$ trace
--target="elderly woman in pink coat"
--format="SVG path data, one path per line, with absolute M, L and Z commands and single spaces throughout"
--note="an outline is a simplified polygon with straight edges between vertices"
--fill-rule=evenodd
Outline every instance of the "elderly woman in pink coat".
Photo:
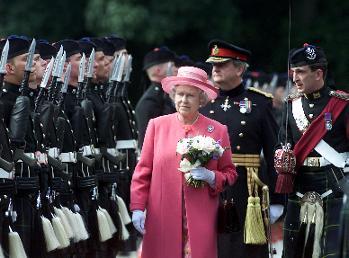
M 217 247 L 216 243 L 217 229 L 217 213 L 219 201 L 219 194 L 227 184 L 231 185 L 236 181 L 237 175 L 235 167 L 232 163 L 229 137 L 225 126 L 200 114 L 198 110 L 203 105 L 217 97 L 217 90 L 207 78 L 206 72 L 196 67 L 180 67 L 177 76 L 170 76 L 162 80 L 162 86 L 165 92 L 169 93 L 175 104 L 177 112 L 173 114 L 162 116 L 149 121 L 140 158 L 134 172 L 131 184 L 131 202 L 132 220 L 136 229 L 143 234 L 142 258 L 217 258 Z M 199 136 L 208 136 L 219 142 L 225 150 L 219 158 L 210 160 L 205 166 L 193 169 L 189 172 L 192 178 L 204 182 L 202 187 L 194 187 L 188 184 L 184 175 L 179 169 L 181 157 L 176 151 L 177 144 L 181 139 Z

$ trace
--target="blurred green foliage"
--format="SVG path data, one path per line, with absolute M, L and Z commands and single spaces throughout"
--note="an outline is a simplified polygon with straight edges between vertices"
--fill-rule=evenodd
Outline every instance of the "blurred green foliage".
M 64 0 L 56 1 L 28 0 L 24 1 L 14 0 L 0 0 L 0 36 L 5 36 L 11 34 L 23 34 L 55 41 L 64 38 L 79 38 L 87 35 L 98 36 L 116 34 L 126 38 L 128 42 L 128 48 L 135 58 L 137 81 L 140 74 L 139 69 L 144 54 L 151 48 L 163 45 L 167 45 L 179 54 L 185 54 L 198 61 L 204 61 L 208 54 L 207 44 L 210 39 L 221 38 L 251 50 L 253 54 L 251 69 L 268 72 L 287 72 L 287 55 L 289 47 L 289 1 L 238 0 L 234 1 L 224 0 L 203 0 L 199 1 L 189 0 L 145 0 L 141 1 L 131 0 L 78 0 L 72 1 Z M 335 0 L 330 1 L 322 0 L 292 0 L 291 21 L 290 48 L 299 47 L 305 42 L 322 46 L 328 55 L 331 73 L 339 88 L 349 88 L 349 46 L 349 1 Z

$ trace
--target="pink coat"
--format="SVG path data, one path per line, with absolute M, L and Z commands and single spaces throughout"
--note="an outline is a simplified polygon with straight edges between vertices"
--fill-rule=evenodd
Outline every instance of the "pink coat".
M 227 149 L 219 160 L 211 160 L 206 167 L 215 172 L 216 184 L 214 189 L 207 185 L 202 188 L 196 189 L 186 185 L 183 175 L 178 169 L 181 155 L 176 154 L 176 146 L 178 141 L 186 136 L 184 126 L 179 122 L 176 113 L 149 120 L 140 160 L 134 172 L 131 184 L 131 210 L 146 210 L 145 234 L 142 249 L 142 258 L 182 258 L 182 202 L 184 196 L 187 218 L 188 232 L 192 254 L 192 258 L 217 258 L 217 246 L 216 241 L 217 231 L 216 227 L 217 221 L 218 194 L 223 188 L 226 183 L 232 184 L 236 181 L 237 175 L 235 168 L 231 160 L 231 149 Z M 221 140 L 222 147 L 230 147 L 229 137 L 225 126 L 200 114 L 198 119 L 188 132 L 188 136 L 203 135 L 209 136 L 217 140 Z

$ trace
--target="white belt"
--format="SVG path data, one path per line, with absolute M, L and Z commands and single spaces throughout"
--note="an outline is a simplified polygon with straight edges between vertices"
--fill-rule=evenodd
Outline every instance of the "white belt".
M 59 156 L 59 160 L 60 158 L 61 162 L 66 163 L 75 163 L 77 162 L 76 153 L 74 152 L 68 152 L 66 153 L 61 153 Z
M 36 159 L 35 154 L 33 153 L 25 153 L 23 154 L 32 159 Z M 18 159 L 17 162 L 21 163 L 24 162 L 20 159 Z
M 111 155 L 115 157 L 121 154 L 120 153 L 116 148 L 107 148 L 107 152 Z
M 57 147 L 52 147 L 54 148 L 49 148 L 48 153 L 47 153 L 50 157 L 55 158 L 57 158 L 59 155 L 59 151 Z
M 94 149 L 95 150 L 93 146 L 91 145 L 85 145 L 87 146 L 83 146 L 82 149 L 83 156 L 91 156 L 95 153 Z
M 136 140 L 132 139 L 133 140 L 121 140 L 117 141 L 116 145 L 116 149 L 137 149 L 137 147 L 138 145 Z
M 343 163 L 337 164 L 339 163 L 334 164 L 329 161 L 324 157 L 308 157 L 304 160 L 303 165 L 303 166 L 316 167 L 321 167 L 325 166 L 330 165 L 332 164 L 338 167 L 343 167 L 345 166 L 341 164 Z M 343 153 L 333 154 L 336 155 L 338 160 L 344 160 L 344 162 L 348 164 L 349 160 L 349 152 L 345 152 Z M 336 165 L 341 165 L 339 166 Z
M 1 168 L 0 169 L 0 178 L 5 179 L 14 179 L 15 175 L 15 172 L 13 171 L 9 172 Z

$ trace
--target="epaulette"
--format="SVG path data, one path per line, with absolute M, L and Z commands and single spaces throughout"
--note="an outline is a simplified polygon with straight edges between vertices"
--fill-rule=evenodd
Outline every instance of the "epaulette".
M 329 94 L 331 96 L 338 97 L 336 98 L 342 99 L 346 101 L 348 101 L 349 99 L 349 94 L 345 92 L 341 91 L 330 91 Z
M 269 98 L 273 98 L 273 95 L 270 93 L 268 93 L 254 87 L 248 87 L 247 89 L 251 91 L 255 92 Z
M 303 96 L 305 94 L 301 93 L 300 93 L 296 92 L 298 93 L 293 93 L 288 95 L 284 100 L 286 102 L 288 102 Z

